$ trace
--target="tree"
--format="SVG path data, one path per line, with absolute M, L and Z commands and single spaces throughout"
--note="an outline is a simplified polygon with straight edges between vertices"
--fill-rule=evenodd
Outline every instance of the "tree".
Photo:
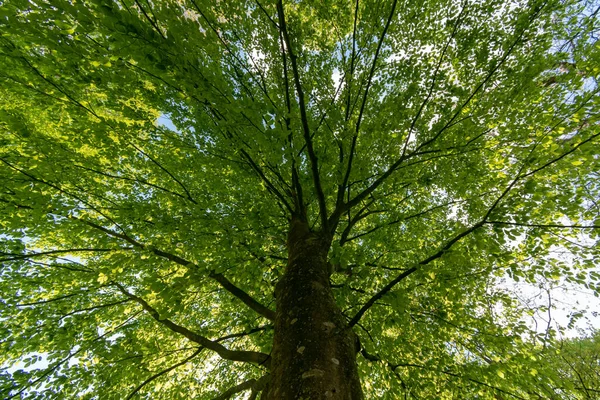
M 556 372 L 561 375 L 558 380 L 571 383 L 572 388 L 581 393 L 581 398 L 588 399 L 595 399 L 600 398 L 600 389 L 598 385 L 600 374 L 600 334 L 596 330 L 591 336 L 581 338 L 566 340 L 561 343 L 554 357 L 554 361 L 558 367 Z
M 543 355 L 558 345 L 556 328 L 536 330 L 527 323 L 533 311 L 517 300 L 501 282 L 523 281 L 534 286 L 555 282 L 584 286 L 598 294 L 599 96 L 598 4 L 579 1 L 343 1 L 299 2 L 172 0 L 3 0 L 0 4 L 0 82 L 2 270 L 0 274 L 2 337 L 0 390 L 5 398 L 151 399 L 260 397 L 264 399 L 459 398 L 581 398 L 582 391 L 565 386 Z

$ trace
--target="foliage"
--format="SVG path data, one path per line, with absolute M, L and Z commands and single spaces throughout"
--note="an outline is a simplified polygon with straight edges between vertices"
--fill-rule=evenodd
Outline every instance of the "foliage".
M 560 376 L 560 380 L 580 393 L 581 398 L 590 399 L 600 398 L 600 388 L 598 384 L 600 375 L 600 334 L 597 330 L 593 335 L 577 339 L 572 339 L 561 342 L 553 359 L 547 361 L 553 361 Z
M 598 5 L 580 1 L 399 1 L 337 0 L 296 2 L 179 0 L 0 0 L 0 183 L 1 270 L 0 391 L 7 398 L 213 398 L 231 387 L 264 374 L 272 337 L 273 290 L 287 262 L 286 236 L 291 215 L 302 209 L 314 228 L 333 235 L 330 257 L 335 298 L 361 340 L 360 370 L 367 398 L 594 398 L 576 388 L 544 358 L 546 352 L 560 345 L 555 328 L 538 332 L 529 324 L 533 310 L 513 296 L 503 282 L 519 281 L 542 287 L 558 282 L 586 287 L 598 295 L 599 164 L 598 139 L 600 132 Z

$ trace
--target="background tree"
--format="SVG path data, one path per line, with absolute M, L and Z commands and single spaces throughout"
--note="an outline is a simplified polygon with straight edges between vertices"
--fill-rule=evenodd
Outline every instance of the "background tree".
M 558 379 L 563 382 L 570 382 L 570 386 L 574 389 L 580 392 L 579 397 L 586 399 L 595 399 L 600 398 L 600 388 L 598 383 L 600 375 L 600 335 L 597 330 L 592 335 L 581 338 L 567 340 L 563 341 L 557 348 L 554 361 L 558 367 L 556 372 L 561 375 Z
M 564 383 L 552 364 L 539 361 L 556 345 L 557 329 L 535 330 L 528 322 L 536 312 L 512 295 L 503 281 L 524 281 L 533 286 L 556 282 L 581 285 L 598 295 L 598 198 L 599 75 L 598 5 L 584 1 L 340 1 L 299 2 L 172 0 L 1 1 L 0 6 L 0 198 L 2 231 L 0 393 L 7 398 L 151 399 L 257 397 L 269 399 L 306 398 L 589 398 L 595 394 Z

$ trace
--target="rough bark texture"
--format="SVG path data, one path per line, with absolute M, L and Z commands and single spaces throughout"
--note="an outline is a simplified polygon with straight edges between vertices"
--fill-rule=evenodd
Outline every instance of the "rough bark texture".
M 346 321 L 335 303 L 329 280 L 330 274 L 327 261 L 329 241 L 311 233 L 305 223 L 294 220 L 291 225 L 288 243 L 289 256 L 286 272 L 276 288 L 276 298 L 277 302 L 274 340 L 271 364 L 271 379 L 261 398 L 268 400 L 328 399 L 361 400 L 363 396 L 356 365 L 356 343 L 355 336 L 347 326 Z

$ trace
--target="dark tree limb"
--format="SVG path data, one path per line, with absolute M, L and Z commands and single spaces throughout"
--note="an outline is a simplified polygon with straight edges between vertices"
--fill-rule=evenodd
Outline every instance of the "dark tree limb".
M 182 326 L 177 324 L 166 318 L 161 318 L 159 313 L 143 299 L 129 292 L 121 285 L 117 283 L 113 283 L 123 294 L 140 304 L 145 311 L 157 321 L 172 331 L 181 335 L 194 342 L 199 344 L 204 347 L 217 353 L 222 358 L 226 360 L 252 363 L 269 367 L 269 355 L 263 353 L 251 351 L 243 351 L 229 350 L 217 342 L 209 339 Z
M 156 189 L 166 192 L 191 202 L 197 204 L 194 200 L 182 194 L 152 183 L 145 180 L 137 177 L 133 178 L 125 176 L 121 176 L 113 175 L 109 173 L 93 169 L 82 165 L 74 164 L 75 168 L 80 168 L 103 176 L 109 178 L 121 180 L 140 184 L 149 186 Z
M 9 258 L 4 258 L 0 259 L 0 262 L 12 261 L 31 258 L 36 257 L 43 257 L 49 255 L 70 253 L 81 252 L 108 252 L 124 250 L 131 250 L 134 248 L 128 247 L 123 248 L 117 248 L 113 249 L 107 248 L 81 248 L 54 250 L 34 253 L 26 254 L 18 254 L 6 253 L 0 252 L 0 256 L 9 256 Z
M 58 321 L 62 321 L 64 318 L 80 313 L 88 311 L 92 311 L 101 309 L 105 308 L 109 308 L 113 306 L 123 304 L 133 300 L 128 298 L 126 299 L 117 301 L 109 303 L 88 307 L 81 309 L 75 310 L 63 315 L 62 314 L 58 320 Z
M 547 228 L 570 229 L 600 229 L 600 225 L 579 225 L 575 224 L 571 225 L 551 224 L 541 224 L 523 223 L 504 221 L 485 221 L 486 224 L 495 225 L 505 225 L 526 227 L 541 228 Z
M 415 151 L 411 153 L 402 155 L 378 178 L 370 185 L 345 204 L 342 208 L 342 212 L 361 202 L 374 191 L 393 174 L 404 161 L 412 157 L 419 152 L 422 148 L 427 146 L 437 140 L 445 130 L 449 128 L 464 109 L 491 78 L 496 72 L 506 61 L 510 55 L 522 39 L 528 25 L 519 32 L 509 48 L 506 51 L 501 58 L 487 74 L 484 78 L 475 88 L 469 96 L 455 112 L 448 122 L 430 139 L 419 145 Z M 538 8 L 533 11 L 529 21 L 531 24 L 539 14 L 542 8 Z
M 235 285 L 222 274 L 210 271 L 208 276 L 216 281 L 226 290 L 240 300 L 250 308 L 271 321 L 275 319 L 275 312 L 271 310 L 254 299 L 244 291 Z M 110 236 L 116 237 L 126 241 L 138 248 L 147 250 L 160 257 L 165 258 L 171 261 L 188 268 L 197 266 L 193 263 L 179 256 L 163 251 L 152 246 L 148 246 L 141 243 L 132 238 L 127 235 L 112 231 L 93 222 L 81 219 L 77 217 L 70 217 L 87 225 L 106 233 Z
M 460 233 L 449 240 L 435 253 L 429 257 L 417 263 L 417 264 L 403 272 L 390 282 L 383 288 L 368 300 L 352 319 L 349 323 L 350 327 L 354 326 L 362 317 L 367 310 L 387 293 L 398 283 L 418 270 L 422 267 L 441 257 L 456 243 L 476 230 L 483 226 L 483 222 L 480 222 Z
M 138 70 L 162 82 L 169 87 L 178 92 L 183 94 L 188 95 L 205 108 L 205 111 L 212 120 L 216 127 L 220 127 L 217 121 L 223 120 L 227 122 L 227 118 L 212 104 L 208 100 L 199 98 L 195 95 L 186 93 L 186 91 L 180 87 L 156 75 L 151 72 L 131 63 L 127 62 L 127 64 L 130 68 Z M 293 211 L 285 196 L 278 190 L 268 178 L 258 164 L 253 158 L 245 149 L 238 147 L 241 157 L 252 169 L 265 184 L 269 192 L 273 194 L 277 197 L 291 214 Z M 233 134 L 228 131 L 224 133 L 228 139 L 234 143 L 235 143 Z M 222 39 L 219 35 L 219 39 L 222 40 Z
M 203 347 L 200 347 L 188 357 L 181 361 L 172 365 L 169 367 L 156 373 L 145 380 L 139 385 L 127 396 L 126 400 L 130 399 L 146 385 L 163 375 L 185 364 L 198 355 L 203 349 Z
M 455 204 L 463 202 L 470 201 L 467 199 L 465 200 L 454 200 L 435 206 L 433 206 L 427 209 L 414 214 L 409 215 L 405 217 L 399 218 L 383 224 L 375 226 L 364 232 L 349 237 L 349 232 L 344 236 L 345 230 L 342 235 L 340 241 L 340 245 L 350 241 L 354 240 L 372 233 L 387 226 L 393 225 L 419 217 L 430 212 Z
M 391 290 L 396 284 L 422 267 L 439 258 L 446 252 L 456 243 L 466 236 L 488 223 L 489 218 L 499 204 L 517 184 L 522 179 L 532 175 L 552 165 L 575 151 L 584 144 L 591 142 L 597 137 L 600 136 L 600 132 L 593 135 L 574 146 L 570 150 L 538 167 L 524 174 L 525 162 L 520 168 L 516 176 L 504 190 L 501 194 L 489 208 L 486 213 L 480 221 L 451 239 L 442 246 L 438 252 L 416 264 L 398 276 L 373 296 L 367 302 L 352 319 L 349 324 L 350 327 L 354 326 L 361 318 L 368 309 L 378 300 Z
M 430 368 L 424 365 L 413 363 L 399 363 L 395 364 L 382 359 L 377 355 L 369 353 L 366 349 L 362 348 L 361 353 L 365 359 L 371 362 L 382 362 L 396 374 L 396 369 L 401 367 L 410 368 L 416 368 L 430 370 Z M 473 378 L 454 372 L 449 369 L 439 370 L 436 369 L 435 371 L 457 378 L 466 380 L 511 396 L 521 400 L 525 400 L 525 398 L 521 397 L 516 394 Z
M 300 183 L 299 174 L 294 155 L 291 155 L 292 183 L 294 192 L 292 194 L 295 207 L 295 212 L 302 219 L 306 219 L 306 212 L 303 197 L 303 190 Z M 285 49 L 285 45 L 282 31 L 278 29 L 279 33 L 279 41 L 281 49 L 284 88 L 285 102 L 288 115 L 290 115 L 292 111 L 288 72 L 287 55 Z M 291 128 L 291 120 L 289 116 L 285 116 L 285 126 L 288 132 L 288 141 L 290 148 L 290 152 L 293 153 L 293 132 Z
M 165 167 L 147 153 L 142 150 L 134 144 L 130 143 L 132 147 L 133 147 L 140 153 L 149 159 L 153 163 L 156 165 L 174 180 L 182 189 L 186 194 L 188 200 L 195 204 L 198 204 L 191 195 L 191 194 L 185 185 L 172 173 Z
M 150 23 L 154 30 L 165 40 L 167 40 L 166 38 L 160 29 L 157 23 L 157 21 L 152 19 L 147 13 L 138 0 L 134 0 L 136 4 L 137 5 L 144 16 Z M 153 14 L 152 10 L 151 11 Z
M 394 15 L 397 4 L 397 0 L 394 0 L 386 23 L 379 39 L 371 67 L 369 73 L 359 113 L 355 127 L 355 131 L 353 136 L 345 174 L 342 182 L 338 189 L 336 205 L 336 209 L 342 206 L 344 195 L 351 172 L 356 145 L 364 112 L 368 98 L 369 92 L 379 56 L 384 40 Z M 355 19 L 358 11 L 358 1 L 357 0 L 355 15 Z M 354 45 L 353 47 L 353 60 L 354 58 Z
M 290 213 L 294 213 L 292 208 L 285 197 L 273 184 L 266 176 L 262 170 L 245 149 L 240 149 L 240 152 L 245 160 L 246 160 L 251 167 L 266 185 L 268 190 L 276 196 L 282 203 Z
M 57 301 L 61 301 L 66 299 L 91 292 L 109 286 L 104 284 L 99 286 L 88 289 L 82 290 L 78 292 L 70 293 L 65 295 L 59 296 L 44 300 L 37 301 L 26 303 L 22 303 L 14 304 L 18 307 L 22 307 L 31 306 L 50 303 Z
M 268 319 L 273 321 L 275 318 L 275 312 L 253 299 L 253 298 L 244 291 L 236 286 L 223 275 L 220 273 L 216 273 L 212 272 L 208 275 L 215 280 L 225 289 L 239 299 L 250 308 L 257 312 L 259 314 Z
M 39 178 L 7 161 L 6 159 L 0 157 L 0 162 L 4 163 L 10 168 L 15 171 L 27 177 L 33 182 L 39 183 L 47 186 L 63 194 L 84 204 L 112 223 L 116 226 L 120 228 L 119 224 L 118 224 L 104 213 L 96 207 L 86 200 L 77 195 L 65 190 L 53 182 L 47 181 L 45 179 Z
M 264 386 L 270 377 L 269 375 L 266 375 L 258 379 L 251 379 L 230 388 L 214 399 L 215 400 L 226 400 L 230 398 L 236 394 L 246 390 L 251 389 L 253 393 L 260 391 Z M 252 393 L 251 396 L 252 399 Z
M 350 69 L 348 81 L 346 104 L 345 117 L 346 122 L 350 119 L 351 97 L 351 92 L 355 69 L 356 53 L 356 38 L 358 18 L 359 0 L 356 0 L 355 5 L 354 20 L 353 24 L 352 47 L 352 52 L 350 60 Z M 342 153 L 342 161 L 343 159 L 343 151 Z
M 270 375 L 265 375 L 256 382 L 251 391 L 251 393 L 249 397 L 248 396 L 248 400 L 255 400 L 260 392 L 264 390 L 264 389 L 267 385 L 270 379 Z
M 446 130 L 452 126 L 455 120 L 463 110 L 489 81 L 492 77 L 508 59 L 514 50 L 521 41 L 524 34 L 529 27 L 537 17 L 546 3 L 545 2 L 542 6 L 534 9 L 530 16 L 528 25 L 521 29 L 518 33 L 508 49 L 505 52 L 497 63 L 489 71 L 482 81 L 479 83 L 467 98 L 456 110 L 448 122 L 430 139 L 421 144 L 417 149 L 417 151 L 436 141 L 442 134 Z
M 324 192 L 321 183 L 317 157 L 314 149 L 310 131 L 303 88 L 302 87 L 297 62 L 297 57 L 293 50 L 285 19 L 283 3 L 282 0 L 278 0 L 277 6 L 280 29 L 284 39 L 292 68 L 293 77 L 298 97 L 298 101 L 300 112 L 300 117 L 305 141 L 310 163 L 314 186 L 319 207 L 322 227 L 323 232 L 329 233 L 328 216 Z

